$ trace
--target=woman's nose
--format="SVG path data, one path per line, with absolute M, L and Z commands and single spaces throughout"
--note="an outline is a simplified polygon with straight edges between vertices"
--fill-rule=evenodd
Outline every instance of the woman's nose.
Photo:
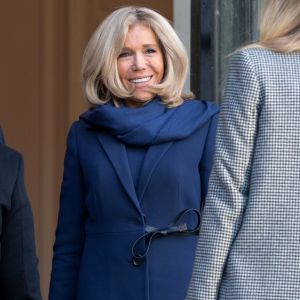
M 138 53 L 134 55 L 133 68 L 133 70 L 140 70 L 145 69 L 146 63 L 146 61 L 143 55 L 143 54 Z

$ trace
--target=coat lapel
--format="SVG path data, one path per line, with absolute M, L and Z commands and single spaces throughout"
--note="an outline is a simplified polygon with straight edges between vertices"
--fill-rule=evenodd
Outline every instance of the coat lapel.
M 139 183 L 137 189 L 137 195 L 141 203 L 150 180 L 152 175 L 160 160 L 169 148 L 173 143 L 174 142 L 169 142 L 167 143 L 166 143 L 150 146 L 146 154 L 143 166 L 140 175 Z
M 101 145 L 108 157 L 111 162 L 118 177 L 122 185 L 130 198 L 139 212 L 143 215 L 140 204 L 144 196 L 146 190 L 148 186 L 152 175 L 160 160 L 169 148 L 174 142 L 171 142 L 150 146 L 146 153 L 144 162 L 140 173 L 140 177 L 137 189 L 136 191 L 135 189 L 128 161 L 125 145 L 110 135 L 104 132 L 97 133 L 97 137 Z
M 126 191 L 129 197 L 132 201 L 141 214 L 141 209 L 136 193 L 128 161 L 125 145 L 110 135 L 104 132 L 99 132 L 101 133 L 97 133 L 97 137 L 104 150 L 112 164 L 117 175 L 122 185 Z

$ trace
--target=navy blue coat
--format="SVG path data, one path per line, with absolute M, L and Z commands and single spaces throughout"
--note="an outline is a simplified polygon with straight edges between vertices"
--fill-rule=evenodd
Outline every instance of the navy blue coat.
M 33 220 L 30 204 L 28 200 L 24 185 L 23 172 L 23 161 L 20 154 L 0 143 L 0 246 L 1 250 L 0 255 L 0 299 L 3 300 L 37 300 L 41 299 L 37 266 L 37 258 L 35 252 L 35 248 Z
M 158 238 L 152 241 L 149 251 L 143 264 L 135 267 L 132 261 L 132 247 L 135 240 L 145 233 L 147 224 L 159 228 L 167 227 L 182 210 L 189 208 L 200 209 L 201 202 L 207 190 L 208 177 L 212 166 L 216 120 L 216 108 L 213 114 L 198 128 L 190 135 L 179 140 L 150 145 L 145 157 L 138 186 L 134 187 L 124 143 L 101 127 L 97 128 L 81 119 L 73 124 L 69 133 L 61 195 L 59 219 L 55 245 L 50 293 L 50 300 L 69 300 L 74 299 L 91 300 L 95 299 L 112 300 L 180 300 L 184 299 L 191 273 L 197 239 L 197 235 L 179 236 L 175 235 Z M 185 218 L 185 223 L 192 227 L 195 223 L 195 216 L 191 214 Z M 145 244 L 141 243 L 139 251 L 145 251 Z

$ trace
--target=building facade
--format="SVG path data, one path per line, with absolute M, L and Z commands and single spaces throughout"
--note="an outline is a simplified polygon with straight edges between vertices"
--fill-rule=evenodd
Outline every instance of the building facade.
M 147 6 L 157 10 L 171 21 L 186 46 L 192 63 L 185 88 L 192 91 L 199 97 L 220 103 L 228 58 L 228 54 L 241 45 L 254 39 L 257 35 L 256 24 L 259 8 L 259 0 L 252 1 L 246 0 L 137 0 L 27 0 L 16 3 L 7 1 L 1 5 L 0 16 L 2 23 L 0 34 L 2 41 L 0 52 L 1 67 L 0 72 L 0 122 L 5 134 L 6 143 L 15 148 L 23 154 L 25 162 L 27 189 L 33 208 L 43 296 L 46 300 L 50 276 L 52 252 L 58 208 L 60 184 L 62 175 L 66 136 L 69 126 L 88 106 L 82 99 L 79 74 L 83 50 L 91 34 L 102 19 L 116 7 L 127 5 Z

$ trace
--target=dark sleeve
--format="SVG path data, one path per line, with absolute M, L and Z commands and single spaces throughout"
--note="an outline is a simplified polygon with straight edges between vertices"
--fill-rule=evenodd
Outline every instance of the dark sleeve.
M 3 221 L 2 223 L 1 246 L 0 277 L 0 300 L 21 300 L 19 299 L 34 300 L 41 299 L 39 283 L 39 276 L 37 266 L 38 261 L 36 256 L 35 247 L 34 232 L 33 217 L 30 204 L 27 195 L 24 184 L 24 178 L 23 161 L 19 155 L 17 164 L 18 168 L 15 182 L 11 196 L 11 205 L 10 209 L 2 212 Z
M 214 158 L 215 148 L 216 128 L 217 130 L 218 117 L 218 113 L 212 117 L 208 130 L 202 157 L 200 162 L 199 169 L 201 181 L 201 195 L 202 205 L 200 206 L 203 206 L 207 192 L 209 179 L 213 164 Z
M 4 144 L 5 142 L 4 141 L 4 137 L 3 132 L 1 126 L 0 128 L 0 144 Z
M 67 148 L 64 165 L 64 175 L 61 190 L 59 214 L 54 251 L 49 298 L 51 300 L 72 300 L 76 299 L 77 283 L 81 258 L 85 237 L 84 229 L 86 217 L 86 210 L 84 202 L 84 187 L 83 180 L 77 147 L 77 143 L 76 122 L 72 127 L 68 136 L 67 143 Z

